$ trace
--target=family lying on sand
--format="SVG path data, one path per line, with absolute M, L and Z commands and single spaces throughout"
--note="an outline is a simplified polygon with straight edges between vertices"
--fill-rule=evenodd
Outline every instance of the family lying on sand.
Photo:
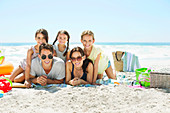
M 69 47 L 69 41 L 70 37 L 68 32 L 64 30 L 59 31 L 53 43 L 53 45 L 49 44 L 48 43 L 48 32 L 44 29 L 40 29 L 36 31 L 35 35 L 35 39 L 37 43 L 38 44 L 34 46 L 29 49 L 27 53 L 27 58 L 22 61 L 18 68 L 14 71 L 10 77 L 10 80 L 14 82 L 26 82 L 24 83 L 27 87 L 31 87 L 31 83 L 38 84 L 44 86 L 47 84 L 60 84 L 65 82 L 67 84 L 74 85 L 72 86 L 83 84 L 96 84 L 96 79 L 101 79 L 103 76 L 103 72 L 105 71 L 109 79 L 116 79 L 116 75 L 113 71 L 110 61 L 107 56 L 103 54 L 101 49 L 96 47 L 93 45 L 95 41 L 94 35 L 92 31 L 88 30 L 84 31 L 81 35 L 81 42 L 84 47 L 84 51 L 83 49 L 79 47 L 74 47 L 70 52 Z M 55 43 L 57 40 L 59 44 L 55 45 Z M 24 74 L 21 76 L 17 76 L 22 73 Z M 65 45 L 67 42 L 67 46 Z

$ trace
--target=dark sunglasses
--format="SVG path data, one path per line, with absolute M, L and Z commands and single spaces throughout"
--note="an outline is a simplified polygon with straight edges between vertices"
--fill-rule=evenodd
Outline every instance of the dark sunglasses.
M 77 60 L 77 61 L 81 61 L 83 59 L 81 58 L 83 57 L 79 56 L 76 58 L 72 57 L 71 59 L 73 63 L 74 62 Z
M 53 57 L 52 53 L 51 55 L 50 53 L 48 56 L 48 59 L 52 59 Z M 41 57 L 43 60 L 46 59 L 46 55 L 43 54 Z

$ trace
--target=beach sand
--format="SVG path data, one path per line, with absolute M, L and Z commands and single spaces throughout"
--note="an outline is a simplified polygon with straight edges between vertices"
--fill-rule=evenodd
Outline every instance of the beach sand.
M 62 88 L 58 87 L 44 88 L 29 88 L 31 89 L 14 88 L 9 92 L 4 95 L 4 97 L 0 98 L 0 113 L 21 113 L 25 112 L 30 113 L 51 113 L 55 112 L 62 113 L 79 113 L 83 112 L 90 113 L 143 113 L 170 113 L 170 93 L 167 93 L 167 90 L 154 88 L 142 89 L 129 88 L 125 85 L 120 85 L 115 87 L 108 85 L 100 85 L 102 86 L 90 87 L 68 87 Z M 141 62 L 144 67 L 149 65 L 149 66 L 153 67 L 157 70 L 163 72 L 163 71 L 170 72 L 170 64 L 167 62 L 151 62 Z M 156 64 L 160 63 L 161 65 Z

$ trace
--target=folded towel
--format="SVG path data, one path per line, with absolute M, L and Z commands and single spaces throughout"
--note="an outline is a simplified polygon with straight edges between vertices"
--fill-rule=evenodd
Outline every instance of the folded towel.
M 129 52 L 125 52 L 125 53 L 122 58 L 123 62 L 123 71 L 126 72 L 133 72 L 137 69 L 142 67 L 140 65 L 139 62 L 138 57 L 133 54 Z

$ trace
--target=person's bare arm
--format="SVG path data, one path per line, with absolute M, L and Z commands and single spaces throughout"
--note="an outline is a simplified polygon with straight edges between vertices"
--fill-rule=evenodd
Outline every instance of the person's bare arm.
M 57 80 L 55 79 L 56 80 L 48 79 L 47 80 L 47 84 L 59 84 L 63 83 L 64 79 Z
M 71 82 L 71 73 L 72 63 L 68 61 L 66 63 L 66 79 L 65 80 L 66 84 L 72 85 Z
M 93 79 L 93 83 L 96 83 L 96 81 L 98 73 L 98 65 L 100 58 L 101 53 L 100 52 L 97 56 L 97 57 L 94 62 L 94 72 Z
M 33 52 L 32 48 L 31 50 L 30 48 L 27 52 L 26 66 L 25 75 L 25 84 L 27 87 L 31 87 L 31 85 L 29 81 L 30 72 L 31 66 L 31 60 L 33 59 L 31 59 Z
M 87 67 L 87 73 L 88 71 L 87 76 L 87 82 L 91 84 L 92 84 L 93 78 L 93 68 L 94 70 L 93 65 L 92 63 L 89 63 Z

